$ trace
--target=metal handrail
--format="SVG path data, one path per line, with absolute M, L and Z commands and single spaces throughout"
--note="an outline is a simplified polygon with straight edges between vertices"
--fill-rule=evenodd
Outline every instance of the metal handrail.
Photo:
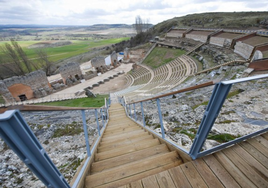
M 214 152 L 231 145 L 251 137 L 262 133 L 268 131 L 268 128 L 256 132 L 225 143 L 218 146 L 205 151 L 201 151 L 205 141 L 210 131 L 213 126 L 216 119 L 217 118 L 225 100 L 233 84 L 245 82 L 259 79 L 268 78 L 268 74 L 264 74 L 260 75 L 249 77 L 233 80 L 219 82 L 217 83 L 213 82 L 209 82 L 195 86 L 183 89 L 178 91 L 172 92 L 147 99 L 129 103 L 125 103 L 125 100 L 120 100 L 124 102 L 125 109 L 128 116 L 138 123 L 137 120 L 136 113 L 135 104 L 140 103 L 143 123 L 144 128 L 146 126 L 145 123 L 143 107 L 143 102 L 151 100 L 156 100 L 157 104 L 159 119 L 161 127 L 162 138 L 170 143 L 165 137 L 160 102 L 160 98 L 172 95 L 189 91 L 213 85 L 215 85 L 210 99 L 204 114 L 202 120 L 195 137 L 192 145 L 189 152 L 184 149 L 176 144 L 171 144 L 191 156 L 192 160 Z M 132 114 L 132 109 L 134 110 L 134 114 Z
M 147 101 L 156 99 L 172 95 L 185 92 L 198 89 L 205 87 L 211 86 L 216 84 L 219 81 L 211 81 L 209 82 L 208 82 L 194 86 L 183 89 L 177 91 L 171 92 L 161 95 L 156 96 L 151 98 L 146 99 L 132 102 L 126 104 L 132 104 L 141 102 L 145 102 Z
M 70 188 L 70 186 L 53 163 L 44 149 L 18 110 L 9 110 L 4 113 L 0 115 L 0 136 L 20 158 L 37 177 L 48 187 L 55 187 Z M 109 106 L 105 100 L 105 104 L 107 104 L 105 107 L 97 108 L 87 108 L 57 107 L 49 107 L 46 109 L 44 109 L 44 106 L 30 107 L 35 108 L 31 110 L 82 110 L 81 111 L 84 132 L 87 151 L 87 157 L 83 166 L 73 184 L 71 188 L 76 188 L 78 184 L 82 181 L 91 156 L 91 151 L 88 136 L 88 132 L 86 122 L 85 114 L 85 110 L 95 110 L 95 116 L 97 124 L 98 132 L 98 138 L 93 147 L 94 151 L 99 142 L 101 137 L 108 122 L 108 110 Z M 98 112 L 99 109 L 100 111 L 102 122 L 102 130 L 100 131 Z M 29 110 L 29 106 L 22 108 L 24 110 Z M 104 112 L 106 115 L 106 120 L 104 123 Z

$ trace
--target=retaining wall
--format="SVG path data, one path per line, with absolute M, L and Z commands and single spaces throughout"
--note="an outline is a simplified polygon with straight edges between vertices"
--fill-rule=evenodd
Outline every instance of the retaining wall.
M 246 59 L 249 59 L 251 55 L 254 48 L 253 46 L 246 44 L 240 41 L 236 42 L 234 49 L 234 52 L 240 55 Z

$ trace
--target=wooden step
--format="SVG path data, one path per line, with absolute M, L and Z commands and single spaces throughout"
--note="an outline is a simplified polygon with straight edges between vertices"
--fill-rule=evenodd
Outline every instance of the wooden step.
M 103 137 L 101 141 L 105 142 L 106 141 L 115 141 L 123 138 L 127 138 L 130 137 L 144 133 L 146 133 L 144 130 L 140 129 L 139 130 L 135 130 L 127 133 L 122 134 L 124 135 L 118 136 L 119 135 L 107 136 Z
M 129 182 L 135 181 L 137 179 L 135 178 L 131 178 L 131 176 L 136 176 L 134 175 L 142 174 L 145 178 L 144 172 L 147 176 L 152 175 L 151 173 L 147 174 L 146 173 L 148 171 L 153 170 L 166 165 L 172 164 L 172 166 L 176 166 L 182 163 L 182 162 L 178 157 L 177 153 L 175 151 L 171 152 L 157 155 L 138 161 L 127 164 L 101 172 L 87 176 L 86 179 L 86 188 L 90 188 L 110 183 L 115 183 L 115 181 L 121 180 L 125 178 L 129 178 Z
M 160 144 L 158 139 L 153 139 L 145 142 L 138 142 L 131 145 L 129 145 L 115 149 L 113 150 L 100 153 L 96 153 L 95 156 L 95 161 L 99 161 L 107 159 L 118 156 L 123 155 L 129 153 L 147 148 L 158 145 Z
M 106 188 L 119 187 L 123 186 L 122 188 L 129 188 L 129 185 L 126 185 L 127 184 L 130 182 L 134 182 L 150 176 L 153 175 L 157 174 L 164 171 L 180 165 L 180 163 L 178 162 L 176 163 L 172 163 L 159 167 L 156 168 L 139 174 L 122 179 L 121 179 L 117 181 L 102 185 L 98 186 L 95 187 L 98 188 Z M 137 188 L 143 188 L 142 186 L 140 187 L 134 187 Z M 150 187 L 151 188 L 153 186 L 147 186 L 146 188 Z M 84 186 L 87 188 L 87 185 Z M 167 187 L 168 186 L 164 187 L 167 188 Z M 126 186 L 124 187 L 125 184 Z M 153 187 L 155 187 L 154 185 Z M 132 185 L 131 186 L 132 188 Z
M 158 154 L 163 153 L 165 153 L 170 152 L 165 144 L 160 144 L 162 145 L 158 145 L 141 150 L 123 155 L 109 159 L 97 162 L 94 162 L 91 167 L 91 173 L 93 174 L 97 172 L 103 171 L 107 169 L 108 169 L 125 164 L 142 159 Z
M 133 142 L 132 140 L 129 140 L 125 142 L 122 145 L 121 142 L 114 144 L 114 147 L 110 147 L 110 148 L 106 146 L 106 147 L 103 148 L 101 147 L 98 148 L 98 153 L 99 153 L 112 150 L 127 146 L 127 145 L 129 146 L 134 144 L 138 144 L 142 143 L 141 144 L 154 139 L 151 137 L 144 138 L 143 136 L 144 139 L 139 139 Z
M 106 137 L 113 136 L 123 134 L 133 131 L 138 130 L 142 130 L 140 127 L 136 126 L 131 126 L 133 127 L 129 127 L 121 128 L 116 130 L 110 131 L 105 131 L 105 134 L 103 134 L 104 136 L 102 137 Z
M 131 140 L 147 136 L 149 135 L 147 132 L 143 132 L 145 133 L 133 135 L 126 138 L 118 138 L 117 140 L 109 141 L 104 141 L 100 142 L 100 145 L 98 146 L 102 146 L 111 145 L 118 144 L 118 143 L 120 144 L 122 142 L 129 142 L 127 141 Z
M 149 139 L 149 138 L 151 139 L 155 138 L 151 135 L 147 134 L 143 135 L 142 135 L 138 137 L 127 139 L 123 140 L 119 142 L 105 143 L 101 143 L 98 148 L 99 149 L 107 149 L 107 151 L 111 149 L 113 149 L 119 146 L 121 146 L 126 145 L 131 143 L 131 144 L 135 142 L 140 140 Z
M 136 124 L 132 122 L 127 122 L 124 124 L 111 126 L 109 125 L 105 131 L 105 133 L 109 131 L 116 131 L 123 128 L 132 127 L 140 127 L 136 125 L 138 124 Z

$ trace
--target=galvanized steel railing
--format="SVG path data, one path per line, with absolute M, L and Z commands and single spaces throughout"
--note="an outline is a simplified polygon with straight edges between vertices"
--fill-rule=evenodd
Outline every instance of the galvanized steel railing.
M 229 146 L 257 135 L 267 131 L 268 127 L 261 130 L 245 136 L 240 137 L 228 142 L 222 144 L 210 149 L 203 151 L 201 151 L 205 141 L 216 119 L 217 118 L 225 100 L 233 84 L 241 83 L 259 79 L 268 78 L 268 74 L 260 75 L 250 77 L 233 80 L 227 81 L 223 81 L 218 83 L 210 82 L 203 84 L 191 87 L 181 90 L 162 95 L 155 97 L 139 101 L 128 103 L 126 102 L 125 98 L 118 98 L 122 105 L 125 106 L 128 116 L 138 123 L 137 120 L 136 109 L 136 105 L 139 104 L 141 108 L 142 118 L 142 125 L 150 131 L 152 131 L 146 127 L 145 120 L 144 116 L 143 103 L 149 101 L 156 100 L 158 112 L 160 127 L 161 125 L 161 137 L 171 144 L 187 154 L 191 156 L 192 160 L 203 156 L 220 150 Z M 207 106 L 200 125 L 196 134 L 192 145 L 189 151 L 182 147 L 170 141 L 165 138 L 165 134 L 162 115 L 160 102 L 160 98 L 172 95 L 205 87 L 211 86 L 215 85 L 211 96 L 209 102 Z M 134 114 L 130 113 L 134 110 Z
M 0 135 L 7 144 L 19 157 L 26 165 L 47 187 L 52 188 L 70 188 L 70 186 L 64 178 L 57 168 L 53 163 L 44 149 L 26 122 L 23 118 L 19 110 L 9 110 L 4 113 L 0 115 Z M 108 122 L 109 115 L 108 110 L 110 102 L 110 98 L 109 101 L 105 101 L 105 107 L 97 109 L 91 109 L 95 111 L 95 116 L 97 124 L 98 134 L 98 138 L 91 150 L 88 137 L 87 125 L 86 122 L 85 109 L 81 107 L 81 113 L 83 125 L 85 139 L 87 152 L 87 157 L 84 164 L 72 186 L 72 188 L 76 188 L 77 186 L 83 179 L 82 177 L 85 172 L 87 166 L 91 157 L 91 152 L 95 149 Z M 102 130 L 100 130 L 99 120 L 99 113 L 102 118 Z M 70 108 L 66 108 L 66 110 L 73 110 Z M 57 110 L 63 110 L 61 107 Z

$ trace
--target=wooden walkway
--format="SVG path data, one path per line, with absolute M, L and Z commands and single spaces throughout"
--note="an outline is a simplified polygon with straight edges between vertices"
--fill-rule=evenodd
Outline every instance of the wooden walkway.
M 85 181 L 85 188 L 90 188 L 94 187 L 103 188 L 105 187 L 110 188 L 116 187 L 125 188 L 193 188 L 197 187 L 204 188 L 208 187 L 211 188 L 234 188 L 238 187 L 245 188 L 252 188 L 257 187 L 261 188 L 268 187 L 268 133 L 250 139 L 218 152 L 190 162 L 182 155 L 177 154 L 181 152 L 174 151 L 166 144 L 161 140 L 145 131 L 133 121 L 126 117 L 125 112 L 122 106 L 118 104 L 112 104 L 109 110 L 110 118 L 109 122 L 94 157 L 94 161 L 91 166 Z
M 202 188 L 240 188 L 268 188 L 268 133 L 267 133 L 260 136 L 253 138 L 221 151 L 194 161 L 188 162 L 176 167 L 142 179 L 120 187 L 121 188 L 130 188 L 128 187 L 143 188 L 193 188 L 199 187 Z
M 112 104 L 109 110 L 110 119 L 94 157 L 94 161 L 91 165 L 89 174 L 86 178 L 84 187 L 89 188 L 96 187 L 100 188 L 109 187 L 118 187 L 126 184 L 130 182 L 136 181 L 149 176 L 166 170 L 182 164 L 182 160 L 176 151 L 171 151 L 166 144 L 161 143 L 160 140 L 147 132 L 126 116 L 124 109 L 120 104 Z

